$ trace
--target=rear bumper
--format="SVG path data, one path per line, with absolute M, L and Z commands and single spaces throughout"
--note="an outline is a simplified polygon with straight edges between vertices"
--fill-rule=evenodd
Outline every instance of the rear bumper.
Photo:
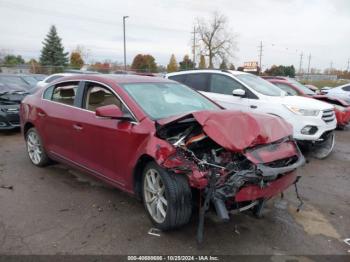
M 235 196 L 235 202 L 254 201 L 252 200 L 262 199 L 260 198 L 268 199 L 282 192 L 295 182 L 297 178 L 297 174 L 294 170 L 278 179 L 268 183 L 265 187 L 261 188 L 260 186 L 256 185 L 252 185 L 246 186 L 239 190 Z

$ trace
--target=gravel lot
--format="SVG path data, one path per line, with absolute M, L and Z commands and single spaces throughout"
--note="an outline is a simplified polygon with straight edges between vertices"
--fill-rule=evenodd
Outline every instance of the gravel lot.
M 328 159 L 322 161 L 311 159 L 299 172 L 303 176 L 299 184 L 299 190 L 305 202 L 304 208 L 300 213 L 296 213 L 297 200 L 294 193 L 294 188 L 290 188 L 283 199 L 277 198 L 269 202 L 262 219 L 256 219 L 248 212 L 233 216 L 228 224 L 220 224 L 210 217 L 206 220 L 205 235 L 205 242 L 201 248 L 197 247 L 195 237 L 197 218 L 192 219 L 189 225 L 178 231 L 162 233 L 160 237 L 152 236 L 147 233 L 152 226 L 140 202 L 132 197 L 98 181 L 61 165 L 55 165 L 45 168 L 38 168 L 32 165 L 27 157 L 22 136 L 19 132 L 0 132 L 0 186 L 13 186 L 13 189 L 0 188 L 0 254 L 186 254 L 287 254 L 294 255 L 327 254 L 350 254 L 350 247 L 342 241 L 350 236 L 350 128 L 336 133 L 336 150 Z

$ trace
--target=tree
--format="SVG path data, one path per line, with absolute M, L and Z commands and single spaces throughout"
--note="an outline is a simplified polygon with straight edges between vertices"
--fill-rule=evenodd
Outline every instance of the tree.
M 9 54 L 9 55 L 4 56 L 3 60 L 3 64 L 7 66 L 16 66 L 14 65 L 24 64 L 25 62 L 23 58 L 19 55 L 16 56 L 14 55 Z
M 279 76 L 284 76 L 295 77 L 295 69 L 293 65 L 289 66 L 278 65 L 280 66 L 273 65 L 270 69 L 266 69 L 265 72 L 266 75 Z
M 199 52 L 203 54 L 208 57 L 209 63 L 209 68 L 213 68 L 213 64 L 215 59 L 222 58 L 220 59 L 233 57 L 233 52 L 236 48 L 236 42 L 235 40 L 236 36 L 231 33 L 232 31 L 227 28 L 227 18 L 220 14 L 215 12 L 211 20 L 210 21 L 206 21 L 202 19 L 197 19 L 197 30 L 199 37 Z
M 84 60 L 82 58 L 81 54 L 77 51 L 73 51 L 70 56 L 70 64 L 72 68 L 80 69 L 84 64 Z
M 195 67 L 194 63 L 193 62 L 189 57 L 188 55 L 185 55 L 183 59 L 183 61 L 179 62 L 180 68 L 180 70 L 185 70 L 194 69 Z
M 230 70 L 236 70 L 235 66 L 233 66 L 235 65 L 231 63 L 229 67 Z
M 167 72 L 169 73 L 178 71 L 178 67 L 176 59 L 174 54 L 172 54 L 170 58 L 169 62 L 167 66 Z
M 155 58 L 152 56 L 148 54 L 147 55 L 139 54 L 134 57 L 133 62 L 131 66 L 132 69 L 143 72 L 157 72 L 157 65 L 155 62 Z
M 220 65 L 220 69 L 223 70 L 227 70 L 228 69 L 225 59 L 223 59 Z
M 34 74 L 39 73 L 41 68 L 40 69 L 40 64 L 38 63 L 36 59 L 33 58 L 29 60 L 27 64 L 30 66 L 30 72 Z
M 199 66 L 198 64 L 199 69 L 206 69 L 207 67 L 206 68 L 206 63 L 205 56 L 204 55 L 200 55 L 200 59 Z
M 50 30 L 43 42 L 43 47 L 41 51 L 40 62 L 42 65 L 46 66 L 50 65 L 51 66 L 63 66 L 67 65 L 68 61 L 68 53 L 64 52 L 64 48 L 61 42 L 61 38 L 58 36 L 57 31 L 55 25 L 51 26 Z
M 109 73 L 111 70 L 111 64 L 107 61 L 106 61 L 102 63 L 101 62 L 97 62 L 92 65 L 91 64 L 91 68 L 94 72 L 95 71 L 102 73 Z

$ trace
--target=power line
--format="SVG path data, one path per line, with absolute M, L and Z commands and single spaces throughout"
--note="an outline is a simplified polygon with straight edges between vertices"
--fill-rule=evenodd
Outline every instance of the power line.
M 263 51 L 263 45 L 261 40 L 259 47 L 258 45 L 259 51 L 259 62 L 260 72 L 262 72 L 262 59 L 263 53 L 262 55 Z
M 300 75 L 302 72 L 302 64 L 303 56 L 303 52 L 301 52 L 300 57 L 299 71 Z
M 193 58 L 193 67 L 195 67 L 195 59 L 196 55 L 195 51 L 196 47 L 196 27 L 194 26 L 192 34 L 193 34 L 193 44 L 192 48 Z
M 308 59 L 308 67 L 307 74 L 311 73 L 310 72 L 310 66 L 311 58 L 311 54 L 309 54 Z

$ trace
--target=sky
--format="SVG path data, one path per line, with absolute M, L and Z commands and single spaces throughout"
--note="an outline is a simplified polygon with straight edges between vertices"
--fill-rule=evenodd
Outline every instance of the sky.
M 131 63 L 134 56 L 139 53 L 150 54 L 155 57 L 158 64 L 166 65 L 169 61 L 170 55 L 174 53 L 179 63 L 186 53 L 191 56 L 192 32 L 196 19 L 210 19 L 215 11 L 228 17 L 228 30 L 236 36 L 238 50 L 235 51 L 235 57 L 231 62 L 238 67 L 247 61 L 258 61 L 258 47 L 261 40 L 263 45 L 262 66 L 266 68 L 274 64 L 294 65 L 298 70 L 300 61 L 300 54 L 303 53 L 302 68 L 307 68 L 309 55 L 311 54 L 311 67 L 322 69 L 331 67 L 345 70 L 350 56 L 350 0 L 344 0 L 211 0 L 146 0 L 61 0 L 57 1 L 41 0 L 0 0 L 0 51 L 22 55 L 26 59 L 39 58 L 43 40 L 52 24 L 56 26 L 66 51 L 70 52 L 80 45 L 88 52 L 88 62 L 108 60 L 123 62 L 123 33 L 122 16 L 130 16 L 126 21 L 127 63 Z

